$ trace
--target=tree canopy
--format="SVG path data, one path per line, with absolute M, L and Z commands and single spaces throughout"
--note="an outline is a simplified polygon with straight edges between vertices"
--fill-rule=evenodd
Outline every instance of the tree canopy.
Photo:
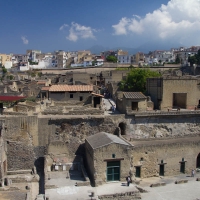
M 128 74 L 126 78 L 126 80 L 122 80 L 120 83 L 120 89 L 124 91 L 145 92 L 146 90 L 146 80 L 147 78 L 160 77 L 161 75 L 161 74 L 155 71 L 151 71 L 151 70 L 147 68 L 143 69 L 139 68 L 133 68 Z
M 106 57 L 107 62 L 111 62 L 116 63 L 117 62 L 117 58 L 114 56 L 110 55 Z
M 193 56 L 189 56 L 188 58 L 188 62 L 190 62 L 190 66 L 194 66 L 192 65 L 195 64 L 200 65 L 200 50 L 198 50 L 198 53 Z

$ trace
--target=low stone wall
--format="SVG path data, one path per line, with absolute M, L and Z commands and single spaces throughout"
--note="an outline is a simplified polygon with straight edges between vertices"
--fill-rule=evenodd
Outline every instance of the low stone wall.
M 181 180 L 176 180 L 175 183 L 176 184 L 188 183 L 188 180 L 187 179 L 183 179 Z
M 50 110 L 47 109 L 41 113 L 44 115 L 103 115 L 104 113 L 104 111 L 103 110 L 95 109 L 84 109 L 84 107 L 82 108 L 74 109 L 70 110 L 67 112 L 63 112 L 63 110 L 59 109 L 57 110 L 53 109 L 55 110 L 51 109 L 53 110 L 48 109 Z
M 15 112 L 5 111 L 4 110 L 3 115 L 13 115 L 17 116 L 18 115 L 22 116 L 23 114 L 23 116 L 27 115 L 27 113 L 21 112 Z
M 102 195 L 101 195 L 97 197 L 101 200 L 132 200 L 141 199 L 141 196 L 139 191 L 132 191 L 132 192 L 116 193 L 117 194 Z
M 162 183 L 154 183 L 150 185 L 150 187 L 154 187 L 165 186 L 167 184 L 164 182 L 160 182 Z
M 97 109 L 87 109 L 89 110 L 84 110 L 80 111 L 82 110 L 77 110 L 69 111 L 69 113 L 67 114 L 72 115 L 103 115 L 104 113 L 104 111 Z
M 15 105 L 13 108 L 13 111 L 18 112 L 26 112 L 24 113 L 31 111 L 35 112 L 36 111 L 36 107 L 34 106 L 27 105 L 17 104 L 19 105 Z

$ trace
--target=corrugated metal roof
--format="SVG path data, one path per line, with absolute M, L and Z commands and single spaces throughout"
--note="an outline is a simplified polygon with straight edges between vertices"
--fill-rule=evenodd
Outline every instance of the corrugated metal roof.
M 93 85 L 52 85 L 49 90 L 51 92 L 60 92 L 63 91 L 61 92 L 69 91 L 67 92 L 74 91 L 85 91 L 92 92 L 93 90 Z
M 147 97 L 141 92 L 123 92 L 125 98 L 132 99 L 146 99 Z
M 129 146 L 129 144 L 120 138 L 112 134 L 110 134 L 105 132 L 101 132 L 99 133 L 98 133 L 94 135 L 90 136 L 86 139 L 93 149 L 96 149 L 113 143 L 116 143 Z

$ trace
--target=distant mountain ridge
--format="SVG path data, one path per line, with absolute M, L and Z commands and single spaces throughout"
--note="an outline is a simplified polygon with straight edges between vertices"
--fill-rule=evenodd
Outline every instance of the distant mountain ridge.
M 99 45 L 95 45 L 87 49 L 88 50 L 95 54 L 99 54 L 104 51 L 115 50 L 121 49 L 125 51 L 128 51 L 130 56 L 131 55 L 136 54 L 138 52 L 148 53 L 149 51 L 162 50 L 171 50 L 171 48 L 178 48 L 183 45 L 179 43 L 172 43 L 163 41 L 163 42 L 162 42 L 153 41 L 146 43 L 136 48 L 124 47 L 114 47 L 112 48 L 106 47 Z

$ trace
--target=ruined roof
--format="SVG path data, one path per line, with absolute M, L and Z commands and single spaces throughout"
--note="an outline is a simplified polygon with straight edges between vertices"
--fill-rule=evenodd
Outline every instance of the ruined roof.
M 123 92 L 124 97 L 130 99 L 146 99 L 147 97 L 141 92 Z
M 63 92 L 68 91 L 66 92 L 75 91 L 85 91 L 92 92 L 93 90 L 93 85 L 52 85 L 49 90 L 51 92 Z
M 111 144 L 115 143 L 118 144 L 125 145 L 129 146 L 131 144 L 129 144 L 117 136 L 115 136 L 115 135 L 104 132 L 99 132 L 101 133 L 98 133 L 94 135 L 90 136 L 86 139 L 93 149 L 95 149 Z

